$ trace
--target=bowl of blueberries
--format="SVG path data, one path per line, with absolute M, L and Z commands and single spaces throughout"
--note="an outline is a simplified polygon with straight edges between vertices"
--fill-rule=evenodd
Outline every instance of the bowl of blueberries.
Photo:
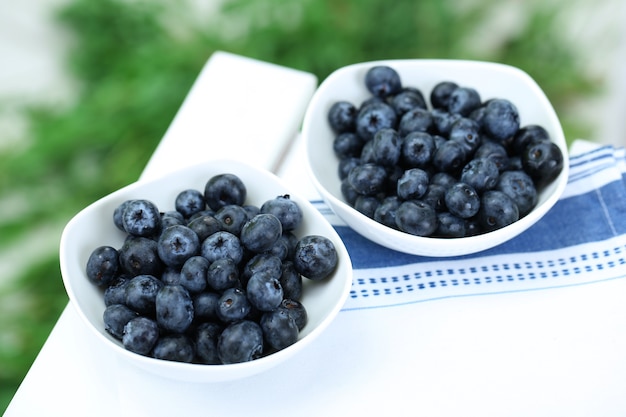
M 567 144 L 558 118 L 546 95 L 530 76 L 518 68 L 496 63 L 458 60 L 385 60 L 353 64 L 336 70 L 323 81 L 312 98 L 303 120 L 302 135 L 305 144 L 307 169 L 313 184 L 323 199 L 343 221 L 361 235 L 383 246 L 409 254 L 436 257 L 461 256 L 486 250 L 509 240 L 522 233 L 544 216 L 562 195 L 568 179 Z
M 60 244 L 60 264 L 63 281 L 71 303 L 87 326 L 105 348 L 93 352 L 113 352 L 139 369 L 170 379 L 192 382 L 214 382 L 247 377 L 267 370 L 298 354 L 326 329 L 339 312 L 348 296 L 352 282 L 352 264 L 345 247 L 334 229 L 310 202 L 293 193 L 272 173 L 236 161 L 216 160 L 188 167 L 152 180 L 137 181 L 89 205 L 70 220 L 63 231 Z

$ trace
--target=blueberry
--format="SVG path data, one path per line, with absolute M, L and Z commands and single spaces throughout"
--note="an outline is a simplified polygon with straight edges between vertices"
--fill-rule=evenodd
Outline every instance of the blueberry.
M 164 284 L 158 279 L 151 275 L 141 275 L 131 278 L 125 289 L 125 303 L 128 307 L 142 315 L 154 316 L 155 312 L 155 305 L 157 294 Z
M 374 220 L 380 223 L 392 228 L 397 229 L 396 220 L 396 213 L 397 209 L 401 203 L 401 200 L 395 195 L 384 197 L 376 209 L 373 216 Z
M 125 288 L 129 280 L 129 278 L 123 275 L 120 275 L 113 280 L 106 288 L 104 291 L 104 300 L 105 306 L 109 306 L 115 304 L 123 304 L 125 301 Z
M 164 285 L 158 292 L 155 301 L 156 319 L 160 328 L 168 332 L 177 333 L 184 333 L 189 327 L 193 321 L 194 315 L 194 311 L 193 302 L 190 293 L 182 285 Z
M 124 230 L 128 233 L 135 236 L 147 237 L 155 235 L 160 231 L 161 223 L 161 218 L 159 210 L 155 204 L 148 200 L 141 199 L 129 201 L 122 214 L 122 222 Z
M 333 150 L 336 156 L 340 159 L 351 157 L 355 157 L 359 156 L 362 151 L 364 144 L 361 138 L 354 132 L 343 132 L 336 136 L 333 142 Z
M 437 229 L 434 234 L 439 237 L 454 238 L 465 237 L 465 226 L 466 224 L 465 219 L 463 219 L 454 215 L 449 212 L 441 212 L 437 214 L 438 218 L 438 225 Z
M 445 199 L 445 195 L 448 188 L 444 186 L 436 183 L 431 183 L 428 187 L 425 194 L 419 199 L 426 203 L 438 212 L 446 210 Z
M 214 216 L 221 226 L 221 229 L 236 235 L 239 235 L 243 226 L 249 219 L 248 211 L 242 205 L 229 204 L 218 209 Z
M 470 218 L 477 214 L 481 205 L 480 198 L 476 190 L 469 185 L 461 182 L 458 182 L 452 186 L 446 191 L 445 198 L 445 202 L 449 212 L 457 216 L 465 219 Z
M 243 259 L 243 247 L 238 237 L 231 233 L 224 231 L 220 231 L 213 234 L 204 240 L 201 245 L 201 256 L 205 257 L 211 262 L 226 257 L 232 259 L 237 265 Z
M 429 183 L 429 176 L 427 172 L 419 168 L 412 168 L 405 171 L 404 172 L 397 182 L 397 196 L 402 200 L 418 199 L 426 193 Z
M 393 166 L 397 164 L 401 156 L 402 142 L 400 136 L 396 130 L 391 128 L 384 128 L 377 131 L 374 135 L 372 142 L 373 162 L 382 166 Z
M 89 281 L 96 286 L 105 287 L 109 285 L 118 274 L 119 269 L 120 271 L 119 255 L 118 251 L 114 248 L 110 246 L 100 246 L 92 251 L 88 259 L 86 266 L 86 274 Z
M 124 331 L 124 326 L 131 320 L 139 316 L 139 314 L 124 304 L 113 304 L 106 307 L 103 314 L 104 327 L 106 331 L 117 339 L 121 341 Z
M 130 204 L 132 200 L 125 200 L 114 209 L 113 214 L 113 221 L 115 226 L 120 230 L 124 232 L 126 232 L 126 231 L 123 224 L 123 215 L 124 211 L 129 204 Z
M 467 161 L 467 153 L 464 147 L 457 141 L 448 140 L 438 147 L 433 157 L 433 165 L 436 170 L 440 172 L 444 172 L 452 175 L 456 175 L 460 171 Z
M 374 96 L 382 98 L 393 95 L 401 91 L 402 85 L 399 74 L 391 67 L 383 65 L 372 66 L 366 73 L 365 78 L 365 86 Z
M 345 177 L 341 182 L 340 187 L 341 194 L 344 199 L 350 206 L 354 206 L 356 200 L 360 194 L 350 183 L 349 178 Z
M 465 117 L 469 115 L 472 111 L 481 106 L 481 98 L 478 92 L 474 89 L 470 87 L 458 87 L 450 93 L 448 101 L 448 111 L 452 113 L 458 113 Z
M 190 363 L 193 361 L 195 354 L 193 343 L 187 335 L 179 334 L 173 334 L 160 337 L 153 349 L 152 354 L 153 357 L 159 359 L 186 363 Z
M 207 204 L 211 209 L 216 211 L 222 207 L 228 205 L 243 205 L 246 199 L 247 194 L 247 190 L 244 184 L 240 178 L 233 174 L 226 173 L 213 176 L 208 180 L 205 186 L 204 195 Z
M 490 231 L 498 229 L 513 223 L 519 219 L 519 211 L 517 206 L 513 200 L 506 194 L 497 190 L 491 190 L 484 193 L 481 197 L 480 209 L 478 215 L 478 219 L 482 228 L 486 231 Z
M 221 224 L 214 216 L 210 215 L 202 215 L 196 217 L 186 225 L 197 234 L 200 242 L 204 241 L 207 237 L 216 232 L 222 230 Z
M 458 182 L 457 178 L 450 174 L 446 172 L 435 172 L 430 179 L 431 184 L 436 185 L 440 185 L 447 189 L 451 186 Z
M 194 295 L 192 299 L 194 311 L 194 321 L 213 321 L 219 320 L 217 313 L 217 307 L 220 296 L 217 292 L 205 291 L 204 292 Z
M 245 286 L 252 275 L 259 272 L 268 272 L 272 277 L 279 278 L 281 274 L 282 261 L 277 256 L 267 253 L 262 253 L 255 255 L 246 262 L 241 272 L 242 282 Z
M 145 356 L 150 353 L 159 338 L 159 329 L 157 323 L 153 320 L 149 318 L 140 316 L 131 320 L 125 325 L 122 340 L 123 346 L 128 350 Z
M 468 118 L 459 118 L 451 127 L 449 135 L 449 141 L 457 142 L 462 145 L 463 148 L 468 155 L 474 153 L 481 143 L 480 130 L 479 124 L 473 120 Z
M 400 119 L 398 126 L 398 131 L 402 137 L 414 131 L 428 132 L 432 129 L 433 121 L 432 115 L 430 111 L 417 107 L 405 113 Z
M 429 133 L 423 132 L 411 132 L 404 137 L 401 152 L 401 161 L 404 166 L 412 168 L 425 168 L 430 165 L 436 149 L 434 138 Z
M 390 104 L 396 113 L 400 116 L 411 110 L 415 108 L 421 108 L 426 109 L 427 107 L 426 103 L 422 94 L 418 90 L 410 89 L 404 89 L 390 98 Z
M 220 291 L 237 286 L 239 282 L 239 269 L 236 263 L 230 258 L 221 258 L 223 259 L 218 259 L 211 263 L 206 272 L 206 281 L 209 287 L 217 291 Z
M 180 212 L 176 211 L 168 211 L 161 214 L 161 232 L 170 226 L 177 225 L 183 225 L 186 223 L 184 218 Z
M 360 164 L 361 162 L 360 158 L 356 157 L 349 157 L 340 160 L 338 167 L 338 175 L 340 180 L 344 180 L 348 175 L 351 169 Z
M 494 141 L 490 140 L 483 140 L 474 155 L 474 158 L 484 158 L 492 160 L 496 165 L 499 171 L 501 172 L 509 169 L 510 163 L 510 159 L 506 149 L 503 145 Z
M 355 167 L 351 170 L 347 178 L 348 182 L 358 194 L 365 195 L 373 195 L 383 191 L 386 184 L 387 171 L 382 166 L 372 163 L 367 163 Z
M 218 355 L 222 363 L 227 364 L 241 363 L 253 360 L 262 356 L 263 350 L 263 333 L 261 327 L 255 322 L 248 320 L 244 320 L 232 324 L 225 328 L 218 338 L 217 346 L 218 350 Z
M 550 139 L 549 134 L 546 129 L 539 125 L 533 125 L 528 125 L 520 128 L 515 135 L 512 144 L 512 150 L 514 154 L 521 155 L 528 146 L 542 141 L 549 141 Z
M 451 93 L 459 87 L 455 82 L 449 81 L 441 81 L 435 85 L 431 92 L 430 97 L 430 101 L 433 108 L 438 109 L 447 109 L 449 104 Z
M 460 181 L 469 185 L 480 194 L 487 190 L 495 188 L 499 177 L 499 169 L 495 162 L 489 159 L 483 158 L 474 158 L 466 164 L 461 173 Z
M 180 192 L 175 199 L 175 209 L 180 213 L 186 218 L 188 218 L 197 213 L 204 210 L 206 206 L 206 204 L 203 193 L 197 190 L 193 189 L 187 189 Z
M 291 231 L 297 229 L 301 224 L 303 217 L 303 213 L 297 202 L 292 199 L 289 194 L 284 194 L 263 203 L 260 208 L 260 213 L 265 213 L 272 214 L 278 218 L 282 226 L 282 231 Z
M 198 254 L 200 247 L 200 242 L 197 234 L 192 230 L 186 226 L 180 225 L 174 225 L 165 229 L 159 238 L 157 248 L 159 257 L 165 265 L 173 267 L 180 267 L 190 258 Z
M 281 286 L 283 290 L 283 298 L 286 298 L 298 301 L 302 298 L 303 290 L 303 280 L 301 275 L 297 271 L 292 261 L 286 261 L 281 263 L 281 272 L 279 280 Z
M 524 171 L 518 170 L 516 171 L 506 171 L 501 174 L 497 184 L 496 189 L 503 192 L 513 199 L 518 207 L 520 218 L 525 216 L 536 206 L 538 199 L 538 195 L 533 180 Z
M 357 116 L 356 123 L 356 133 L 364 140 L 368 141 L 373 138 L 374 134 L 379 130 L 383 128 L 395 128 L 397 123 L 397 115 L 391 106 L 382 102 L 376 102 L 363 107 L 362 107 Z
M 200 323 L 194 333 L 195 336 L 194 341 L 196 349 L 196 357 L 198 362 L 203 364 L 212 365 L 221 364 L 218 353 L 217 346 L 217 341 L 223 329 L 221 325 L 211 322 Z
M 519 113 L 515 105 L 507 99 L 491 99 L 485 106 L 485 113 L 482 122 L 482 127 L 489 136 L 499 141 L 504 143 L 515 135 L 520 126 L 520 118 Z
M 164 284 L 169 285 L 179 285 L 181 282 L 181 272 L 179 268 L 175 267 L 165 267 L 160 277 L 160 279 Z
M 458 113 L 450 113 L 442 109 L 433 109 L 431 113 L 434 130 L 438 135 L 448 136 L 453 124 L 458 120 L 463 117 Z
M 295 343 L 298 339 L 299 331 L 294 319 L 286 310 L 280 309 L 266 312 L 263 314 L 259 323 L 263 332 L 265 344 L 270 347 L 276 350 L 281 350 Z
M 222 322 L 227 323 L 235 322 L 244 319 L 250 312 L 252 307 L 246 293 L 240 288 L 233 287 L 224 290 L 218 300 L 216 307 L 216 313 L 218 317 Z
M 199 255 L 195 255 L 187 259 L 180 269 L 180 277 L 178 283 L 191 293 L 195 294 L 204 291 L 207 285 L 207 273 L 211 264 L 207 259 Z
M 276 309 L 279 305 L 283 298 L 283 290 L 278 277 L 265 271 L 254 273 L 250 278 L 247 284 L 246 290 L 249 301 L 255 308 L 261 311 L 270 311 Z
M 534 181 L 539 190 L 557 178 L 563 168 L 563 155 L 559 147 L 551 141 L 541 141 L 530 145 L 526 148 L 522 155 L 522 165 L 524 169 Z
M 243 246 L 248 250 L 254 253 L 259 253 L 267 251 L 271 248 L 282 234 L 282 225 L 280 221 L 275 215 L 267 213 L 261 213 L 246 222 L 241 229 L 240 240 Z
M 375 212 L 378 209 L 380 202 L 378 198 L 374 196 L 364 195 L 359 195 L 356 199 L 353 206 L 357 211 L 370 218 L 374 218 Z
M 124 242 L 122 246 L 119 250 L 119 258 L 122 271 L 126 273 L 130 276 L 142 275 L 146 274 L 150 275 L 159 276 L 163 269 L 164 265 L 158 254 L 158 246 L 157 242 L 149 238 L 129 236 Z
M 429 236 L 437 229 L 437 216 L 435 210 L 425 202 L 416 200 L 409 200 L 401 203 L 396 212 L 396 222 L 398 229 L 406 233 L 419 236 Z
M 300 301 L 288 298 L 284 298 L 279 307 L 279 308 L 288 312 L 294 320 L 297 326 L 300 331 L 305 327 L 308 321 L 308 315 L 307 311 L 305 307 Z
M 296 269 L 301 275 L 312 280 L 318 281 L 327 278 L 336 268 L 338 261 L 338 255 L 334 244 L 327 237 L 316 235 L 308 235 L 301 238 L 298 242 L 296 246 L 293 262 Z
M 353 131 L 355 127 L 355 122 L 357 113 L 357 109 L 352 102 L 344 101 L 336 101 L 331 107 L 328 112 L 327 116 L 330 127 L 336 133 L 341 133 Z

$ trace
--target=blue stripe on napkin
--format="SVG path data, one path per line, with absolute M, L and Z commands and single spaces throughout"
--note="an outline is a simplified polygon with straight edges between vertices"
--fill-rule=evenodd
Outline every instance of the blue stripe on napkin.
M 450 297 L 531 290 L 589 283 L 625 277 L 626 273 L 626 164 L 623 148 L 603 147 L 571 159 L 569 181 L 563 196 L 543 218 L 521 235 L 497 247 L 475 254 L 457 257 L 435 258 L 417 256 L 398 252 L 381 246 L 362 237 L 338 219 L 322 201 L 313 202 L 335 227 L 350 253 L 354 269 L 354 281 L 351 295 L 344 310 L 392 306 Z

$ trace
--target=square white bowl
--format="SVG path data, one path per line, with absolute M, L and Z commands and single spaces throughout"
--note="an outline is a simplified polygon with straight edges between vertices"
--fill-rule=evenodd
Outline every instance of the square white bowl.
M 133 183 L 91 204 L 71 219 L 64 229 L 60 244 L 60 264 L 63 281 L 71 303 L 87 326 L 96 336 L 97 341 L 105 346 L 114 354 L 142 369 L 166 378 L 192 382 L 214 382 L 243 378 L 270 369 L 296 354 L 324 331 L 342 308 L 350 292 L 352 281 L 352 264 L 346 248 L 337 233 L 318 210 L 283 184 L 281 180 L 272 173 L 240 162 L 225 160 L 215 160 L 191 166 L 151 180 Z M 184 363 L 157 359 L 137 354 L 125 349 L 120 342 L 105 331 L 103 317 L 105 307 L 102 290 L 88 281 L 85 271 L 87 261 L 92 251 L 99 246 L 108 245 L 119 249 L 126 235 L 115 227 L 113 221 L 113 210 L 125 200 L 138 198 L 151 200 L 163 211 L 174 209 L 174 201 L 179 192 L 188 188 L 195 188 L 202 192 L 206 183 L 212 176 L 226 172 L 236 174 L 247 187 L 247 203 L 258 205 L 279 195 L 289 194 L 291 199 L 299 205 L 303 212 L 303 223 L 294 233 L 299 237 L 315 234 L 324 236 L 331 240 L 338 252 L 338 264 L 332 275 L 322 281 L 314 281 L 304 278 L 304 289 L 301 301 L 307 310 L 308 322 L 302 330 L 296 343 L 282 350 L 249 362 L 224 365 L 209 365 Z
M 545 94 L 533 79 L 521 70 L 504 64 L 476 61 L 452 60 L 386 60 L 360 63 L 340 68 L 332 73 L 320 84 L 309 105 L 303 121 L 302 135 L 305 143 L 307 169 L 314 185 L 323 199 L 346 224 L 365 237 L 381 245 L 402 252 L 418 255 L 436 257 L 460 256 L 478 252 L 494 247 L 522 233 L 544 216 L 562 195 L 568 180 L 569 166 L 566 142 L 562 128 L 554 109 Z M 546 129 L 551 139 L 560 149 L 564 158 L 562 171 L 556 179 L 539 193 L 537 205 L 528 215 L 503 228 L 476 236 L 457 238 L 440 238 L 415 236 L 390 228 L 364 215 L 346 203 L 341 192 L 341 184 L 338 174 L 338 159 L 333 150 L 334 134 L 330 127 L 327 117 L 330 107 L 337 101 L 350 101 L 358 108 L 363 101 L 372 96 L 365 86 L 365 74 L 374 65 L 387 65 L 396 70 L 400 76 L 403 86 L 420 88 L 427 101 L 434 86 L 441 81 L 454 81 L 460 86 L 476 88 L 483 102 L 491 98 L 506 98 L 516 105 L 520 115 L 520 126 L 538 124 Z

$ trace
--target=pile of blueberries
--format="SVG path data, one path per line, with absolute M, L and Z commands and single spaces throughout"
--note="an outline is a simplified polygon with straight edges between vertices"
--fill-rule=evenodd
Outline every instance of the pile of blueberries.
M 449 238 L 472 236 L 504 227 L 527 215 L 537 205 L 538 193 L 558 176 L 563 169 L 563 156 L 559 147 L 551 141 L 546 129 L 537 124 L 520 126 L 520 116 L 514 103 L 503 98 L 482 99 L 474 88 L 445 80 L 435 85 L 430 94 L 430 106 L 419 88 L 403 85 L 399 74 L 390 66 L 378 65 L 368 69 L 364 82 L 372 96 L 358 105 L 344 99 L 333 103 L 327 114 L 328 122 L 334 133 L 333 149 L 339 160 L 338 173 L 344 200 L 361 213 L 387 226 L 413 235 Z
M 306 310 L 301 300 L 306 287 L 302 280 L 321 281 L 330 277 L 338 262 L 338 253 L 329 238 L 318 235 L 308 235 L 298 238 L 296 233 L 303 220 L 303 211 L 289 195 L 281 195 L 266 201 L 260 206 L 246 204 L 247 189 L 241 179 L 233 174 L 225 173 L 210 177 L 203 191 L 187 188 L 176 195 L 174 210 L 161 212 L 155 204 L 145 199 L 126 200 L 113 211 L 113 224 L 127 235 L 120 249 L 105 245 L 92 250 L 86 265 L 86 275 L 90 282 L 103 289 L 105 308 L 103 316 L 106 331 L 119 340 L 127 350 L 160 359 L 198 364 L 226 364 L 246 362 L 285 348 L 296 342 L 308 319 Z

